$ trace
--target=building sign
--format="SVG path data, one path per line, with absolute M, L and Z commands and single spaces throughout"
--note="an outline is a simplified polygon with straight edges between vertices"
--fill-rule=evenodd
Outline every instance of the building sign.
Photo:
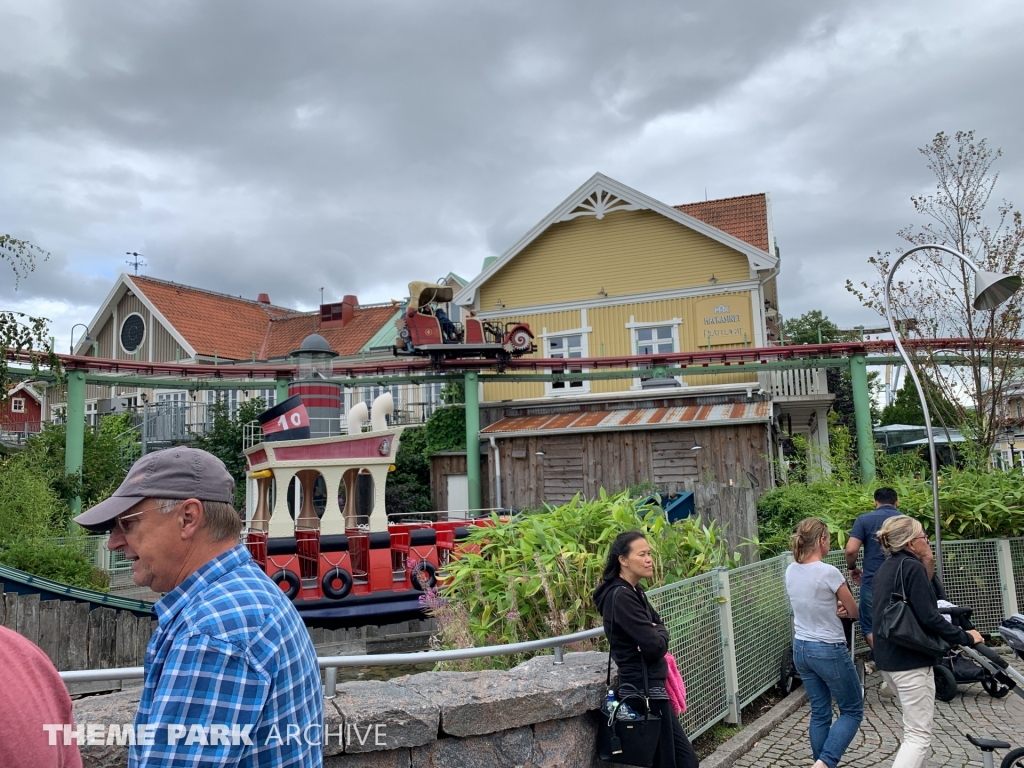
M 700 346 L 737 345 L 753 342 L 752 331 L 749 321 L 750 313 L 750 295 L 737 293 L 714 296 L 696 302 L 696 340 Z

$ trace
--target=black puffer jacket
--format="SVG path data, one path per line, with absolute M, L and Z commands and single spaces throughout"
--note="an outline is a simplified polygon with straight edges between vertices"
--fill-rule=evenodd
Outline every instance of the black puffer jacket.
M 951 644 L 973 645 L 973 640 L 963 630 L 946 620 L 938 611 L 936 589 L 943 590 L 937 579 L 929 582 L 924 565 L 909 551 L 901 550 L 894 553 L 879 568 L 874 577 L 872 588 L 874 639 L 874 655 L 877 668 L 881 671 L 895 672 L 934 666 L 935 657 L 913 651 L 890 642 L 879 634 L 878 628 L 882 626 L 884 613 L 890 602 L 891 594 L 905 592 L 905 596 L 922 628 L 927 632 L 941 637 Z
M 594 592 L 593 599 L 604 620 L 604 630 L 609 639 L 612 659 L 617 666 L 620 684 L 629 683 L 642 690 L 643 682 L 641 653 L 647 665 L 649 686 L 664 688 L 667 674 L 667 664 L 664 657 L 668 650 L 669 634 L 657 613 L 649 603 L 642 588 L 633 586 L 619 576 L 601 584 Z M 614 633 L 610 636 L 612 621 L 612 610 L 614 610 Z

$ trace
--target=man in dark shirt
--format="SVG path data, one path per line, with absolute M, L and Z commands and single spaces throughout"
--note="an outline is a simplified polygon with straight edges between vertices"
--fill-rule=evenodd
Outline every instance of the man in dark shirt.
M 877 540 L 877 533 L 886 519 L 902 514 L 898 509 L 898 497 L 894 488 L 882 487 L 874 492 L 875 510 L 858 516 L 853 526 L 845 548 L 845 554 L 853 584 L 860 584 L 859 603 L 859 619 L 861 623 L 861 630 L 870 647 L 873 648 L 872 621 L 872 583 L 875 572 L 886 558 Z M 863 568 L 856 568 L 858 555 L 862 544 L 864 548 Z

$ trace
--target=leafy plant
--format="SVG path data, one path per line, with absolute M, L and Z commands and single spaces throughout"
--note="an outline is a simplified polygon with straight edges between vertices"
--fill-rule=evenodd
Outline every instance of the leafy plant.
M 842 547 L 857 516 L 874 508 L 873 493 L 878 486 L 887 485 L 897 490 L 900 511 L 919 520 L 930 536 L 934 529 L 930 480 L 924 477 L 895 476 L 870 484 L 822 482 L 810 484 L 794 484 L 770 490 L 758 501 L 759 544 L 762 558 L 772 556 L 788 549 L 788 537 L 796 523 L 805 517 L 813 516 L 825 521 L 833 535 L 833 546 Z M 947 468 L 941 472 L 939 495 L 942 534 L 944 539 L 969 539 L 1024 536 L 1024 475 L 1018 472 L 976 472 Z
M 592 602 L 592 591 L 598 586 L 610 543 L 620 531 L 635 529 L 646 533 L 656 565 L 652 585 L 668 583 L 703 573 L 717 566 L 736 566 L 740 555 L 728 553 L 721 528 L 713 522 L 706 525 L 697 517 L 670 524 L 659 508 L 639 507 L 625 492 L 609 497 L 603 490 L 599 498 L 588 502 L 578 496 L 569 503 L 538 514 L 518 516 L 509 522 L 471 529 L 466 553 L 448 566 L 449 579 L 440 594 L 447 603 L 451 621 L 465 621 L 465 626 L 444 626 L 446 616 L 438 615 L 442 636 L 448 644 L 470 637 L 475 645 L 513 642 L 569 633 L 598 626 L 601 619 Z
M 74 543 L 60 545 L 50 541 L 34 539 L 21 539 L 0 551 L 0 562 L 11 567 L 63 583 L 105 592 L 109 587 L 109 574 L 95 567 L 81 546 Z

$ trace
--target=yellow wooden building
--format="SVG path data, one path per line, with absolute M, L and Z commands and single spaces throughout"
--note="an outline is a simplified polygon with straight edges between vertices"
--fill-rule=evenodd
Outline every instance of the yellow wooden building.
M 777 339 L 778 302 L 775 281 L 779 266 L 767 193 L 675 206 L 667 205 L 598 173 L 585 183 L 457 294 L 454 301 L 488 320 L 528 322 L 537 336 L 537 357 L 598 357 L 690 351 L 702 348 L 764 346 Z M 566 383 L 489 383 L 483 387 L 483 400 L 513 400 L 621 392 L 644 389 L 642 372 L 634 379 Z M 681 377 L 679 386 L 734 385 L 751 379 L 751 374 Z

